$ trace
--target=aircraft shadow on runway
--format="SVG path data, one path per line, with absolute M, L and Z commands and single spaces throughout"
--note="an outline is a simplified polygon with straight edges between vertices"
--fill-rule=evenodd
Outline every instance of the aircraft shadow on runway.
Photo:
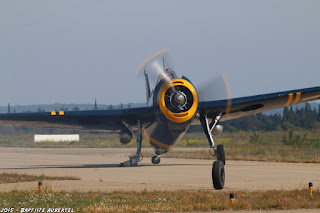
M 4 169 L 12 170 L 21 169 L 42 169 L 59 168 L 63 169 L 64 168 L 68 169 L 77 168 L 79 169 L 92 168 L 133 168 L 135 167 L 120 167 L 120 164 L 84 164 L 80 165 L 36 165 L 28 167 L 22 168 L 24 167 L 18 168 L 1 168 Z M 154 167 L 173 166 L 200 166 L 202 165 L 203 167 L 203 164 L 162 164 L 158 165 L 146 164 L 136 165 L 137 168 L 142 167 Z

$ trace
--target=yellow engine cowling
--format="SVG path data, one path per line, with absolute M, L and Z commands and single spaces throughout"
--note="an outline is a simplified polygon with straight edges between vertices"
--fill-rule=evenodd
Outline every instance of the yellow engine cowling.
M 197 110 L 198 106 L 198 98 L 197 93 L 195 89 L 191 83 L 183 79 L 172 79 L 163 85 L 160 91 L 159 96 L 159 106 L 161 111 L 166 118 L 171 121 L 177 123 L 182 123 L 188 121 L 193 118 Z M 186 105 L 180 108 L 175 108 L 174 104 L 171 99 L 176 89 L 182 94 L 186 100 Z

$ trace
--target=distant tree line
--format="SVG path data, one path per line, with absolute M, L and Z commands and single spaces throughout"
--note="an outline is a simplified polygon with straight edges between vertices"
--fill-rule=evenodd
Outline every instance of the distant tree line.
M 312 109 L 310 104 L 306 103 L 304 107 L 300 108 L 293 109 L 292 106 L 283 108 L 283 115 L 278 114 L 268 115 L 260 113 L 255 115 L 245 117 L 233 120 L 223 122 L 224 129 L 229 132 L 240 131 L 249 131 L 247 130 L 256 131 L 270 131 L 283 130 L 287 131 L 300 128 L 304 130 L 319 129 L 320 127 L 320 104 L 318 109 Z
M 124 104 L 122 103 L 118 105 L 99 105 L 97 104 L 97 100 L 95 97 L 93 108 L 91 108 L 90 104 L 81 104 L 78 106 L 72 106 L 72 104 L 66 104 L 71 108 L 66 107 L 61 104 L 57 104 L 47 105 L 43 106 L 43 105 L 37 107 L 39 108 L 35 109 L 25 109 L 31 107 L 29 106 L 25 106 L 24 109 L 20 109 L 19 112 L 27 113 L 36 112 L 44 112 L 48 111 L 48 112 L 53 110 L 57 111 L 58 110 L 63 111 L 67 111 L 72 110 L 70 111 L 88 110 L 92 110 L 90 109 L 97 110 L 101 110 L 106 109 L 110 110 L 115 109 L 120 109 L 131 108 L 131 104 Z M 12 111 L 12 108 L 9 102 L 6 113 L 15 113 L 17 112 L 15 108 L 14 107 Z

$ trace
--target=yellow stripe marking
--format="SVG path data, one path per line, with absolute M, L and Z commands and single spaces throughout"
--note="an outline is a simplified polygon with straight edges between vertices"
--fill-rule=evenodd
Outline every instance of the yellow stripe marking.
M 59 115 L 61 116 L 64 115 L 64 111 L 59 111 Z
M 142 132 L 142 133 L 148 140 L 154 144 L 166 149 L 170 150 L 174 148 L 175 148 L 175 146 L 171 146 L 163 143 L 153 138 L 143 131 Z
M 55 111 L 51 111 L 51 115 L 54 116 L 56 115 L 56 112 Z
M 299 93 L 296 93 L 296 98 L 292 105 L 293 105 L 297 104 L 300 99 L 301 95 L 301 92 L 297 92 Z
M 286 107 L 290 105 L 293 99 L 293 93 L 290 93 L 288 97 L 288 100 L 285 106 L 283 107 Z

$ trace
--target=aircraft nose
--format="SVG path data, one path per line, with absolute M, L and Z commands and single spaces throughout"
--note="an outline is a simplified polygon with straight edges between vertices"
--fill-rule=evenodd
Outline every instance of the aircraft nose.
M 176 94 L 175 98 L 177 102 L 181 104 L 182 103 L 184 102 L 185 98 L 183 94 L 179 93 L 177 94 Z

